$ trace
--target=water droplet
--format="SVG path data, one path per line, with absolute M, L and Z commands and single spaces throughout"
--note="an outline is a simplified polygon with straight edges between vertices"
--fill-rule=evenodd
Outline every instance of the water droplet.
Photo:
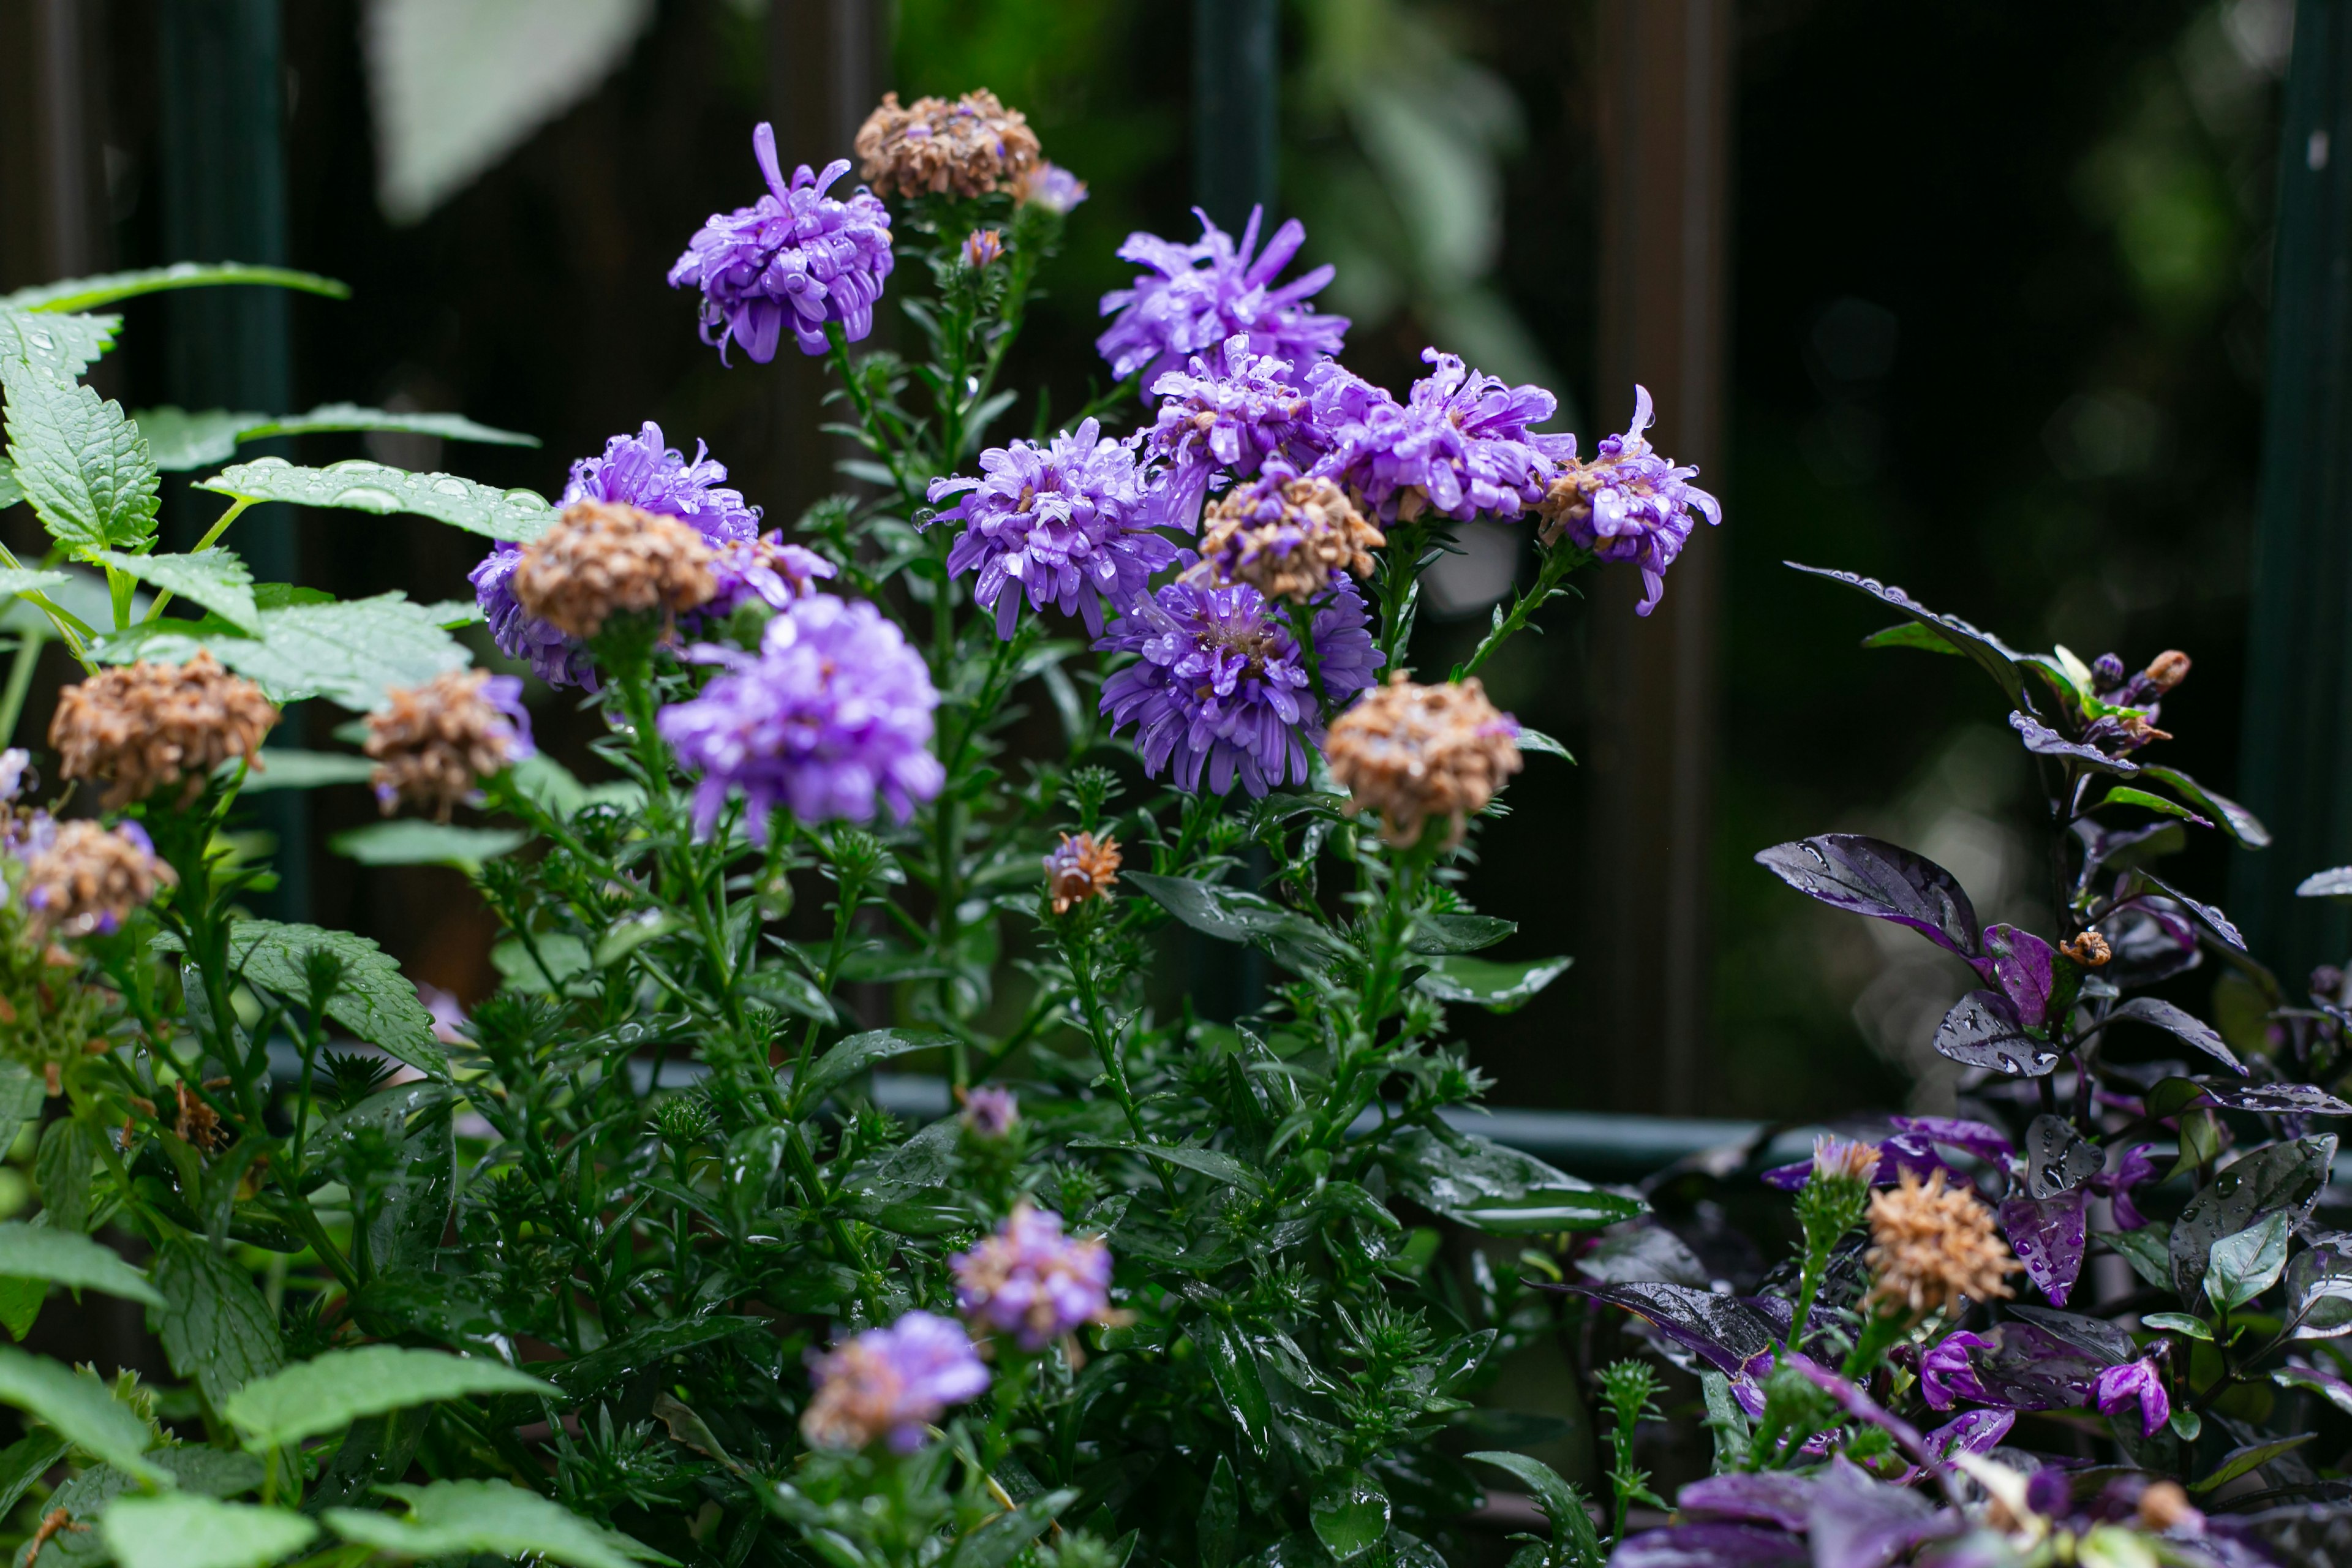
M 443 475 L 437 478 L 431 487 L 436 493 L 461 498 L 468 494 L 468 487 L 465 481 L 451 476 Z
M 283 458 L 273 456 L 262 456 L 255 458 L 241 466 L 248 469 L 280 469 L 289 468 L 293 466 L 290 461 Z
M 528 510 L 543 510 L 550 509 L 550 502 L 542 496 L 527 489 L 514 489 L 505 492 L 502 499 L 508 506 Z
M 347 459 L 329 465 L 324 471 L 339 474 L 394 472 L 383 465 L 366 459 Z
M 25 334 L 28 342 L 37 348 L 47 350 L 55 348 L 55 340 L 46 331 L 36 330 L 28 331 Z
M 399 510 L 402 504 L 398 497 L 389 491 L 373 487 L 355 487 L 341 492 L 339 504 L 345 509 L 387 514 Z

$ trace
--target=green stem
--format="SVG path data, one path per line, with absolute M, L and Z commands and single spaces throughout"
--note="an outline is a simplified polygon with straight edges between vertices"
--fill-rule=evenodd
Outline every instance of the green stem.
M 48 635 L 45 627 L 36 625 L 26 627 L 21 635 L 12 659 L 5 690 L 0 692 L 0 746 L 5 746 L 12 740 L 25 703 L 40 653 Z
M 237 498 L 196 542 L 190 553 L 196 553 L 212 547 L 225 533 L 230 525 L 254 502 L 250 499 Z M 145 621 L 151 623 L 159 619 L 174 595 L 167 590 L 160 593 L 152 602 Z
M 1508 612 L 1499 618 L 1468 659 L 1454 670 L 1452 679 L 1457 681 L 1475 676 L 1499 647 L 1528 625 L 1535 612 L 1549 600 L 1567 575 L 1594 559 L 1589 552 L 1563 543 L 1543 552 L 1538 579 L 1533 587 L 1518 594 Z

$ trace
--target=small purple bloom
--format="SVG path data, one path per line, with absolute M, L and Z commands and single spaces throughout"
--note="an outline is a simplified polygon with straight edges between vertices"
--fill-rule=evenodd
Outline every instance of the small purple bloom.
M 1003 258 L 1003 248 L 1000 231 L 992 229 L 973 229 L 967 237 L 962 247 L 962 258 L 966 265 L 975 269 L 984 268 Z
M 856 1451 L 883 1438 L 895 1452 L 910 1453 L 922 1445 L 926 1428 L 950 1405 L 972 1399 L 986 1390 L 990 1377 L 962 1326 L 950 1320 L 918 1310 L 902 1315 L 893 1325 L 863 1332 L 813 1363 L 814 1395 L 802 1417 L 803 1433 L 814 1446 Z
M 1093 636 L 1103 632 L 1100 595 L 1122 606 L 1143 593 L 1151 574 L 1175 560 L 1175 545 L 1146 526 L 1135 455 L 1127 446 L 1101 436 L 1098 420 L 1090 419 L 1043 447 L 1023 439 L 981 454 L 982 479 L 961 476 L 933 479 L 927 496 L 933 502 L 967 491 L 955 506 L 940 511 L 933 521 L 961 521 L 964 525 L 948 558 L 951 574 L 978 571 L 973 594 L 979 605 L 994 607 L 1000 637 L 1012 637 L 1024 591 L 1032 608 L 1042 612 L 1049 605 L 1083 618 Z
M 690 656 L 726 669 L 695 698 L 662 710 L 656 726 L 686 766 L 702 774 L 693 801 L 697 830 L 708 834 L 731 790 L 745 795 L 749 833 L 764 842 L 769 814 L 782 805 L 803 823 L 871 820 L 878 800 L 900 822 L 943 786 L 943 770 L 929 750 L 938 697 L 921 658 L 872 604 L 814 594 L 795 600 L 768 623 L 758 655 L 702 644 Z
M 1337 363 L 1318 364 L 1307 377 L 1315 417 L 1332 445 L 1316 470 L 1348 485 L 1382 521 L 1411 521 L 1426 510 L 1459 522 L 1485 514 L 1515 518 L 1543 501 L 1551 479 L 1576 452 L 1573 436 L 1538 434 L 1530 426 L 1552 416 L 1558 405 L 1552 395 L 1535 385 L 1513 386 L 1467 368 L 1460 357 L 1429 348 L 1422 357 L 1436 370 L 1413 384 L 1404 404 Z
M 1250 795 L 1262 796 L 1281 784 L 1307 782 L 1309 745 L 1320 746 L 1323 729 L 1303 654 L 1287 624 L 1253 585 L 1237 584 L 1220 588 L 1179 579 L 1130 606 L 1097 648 L 1141 656 L 1104 681 L 1100 705 L 1117 730 L 1134 723 L 1136 752 L 1152 777 L 1171 773 L 1186 791 L 1200 791 L 1204 773 L 1210 792 L 1223 795 L 1238 776 Z M 1351 582 L 1340 581 L 1311 621 L 1324 694 L 1335 708 L 1373 684 L 1383 657 L 1371 642 L 1364 604 Z
M 29 752 L 22 748 L 10 748 L 0 752 L 0 805 L 15 801 L 22 787 L 30 763 Z
M 1922 1394 L 1930 1407 L 1938 1411 L 1949 1409 L 1958 1398 L 1982 1402 L 1990 1397 L 1977 1376 L 1969 1354 L 1971 1350 L 1991 1350 L 1990 1342 L 1971 1332 L 1958 1331 L 1948 1335 L 1921 1356 L 1918 1374 Z
M 770 192 L 751 206 L 712 216 L 667 274 L 671 287 L 698 287 L 702 290 L 701 337 L 725 353 L 730 342 L 740 343 L 755 363 L 771 361 L 788 325 L 804 355 L 827 353 L 826 323 L 838 321 L 848 342 L 863 340 L 871 330 L 873 310 L 894 263 L 889 216 L 881 200 L 862 185 L 845 201 L 823 195 L 849 171 L 848 160 L 835 160 L 818 175 L 803 163 L 785 184 L 771 124 L 762 121 L 754 132 L 755 155 Z
M 1006 1137 L 1020 1121 L 1017 1099 L 1011 1090 L 997 1086 L 982 1086 L 970 1090 L 965 1095 L 960 1119 L 961 1124 L 976 1137 L 992 1141 Z
M 1066 169 L 1042 159 L 1023 177 L 1017 193 L 1018 200 L 1024 205 L 1034 205 L 1050 212 L 1065 216 L 1087 198 L 1087 184 Z
M 1087 1323 L 1118 1321 L 1109 1302 L 1112 1265 L 1108 1248 L 1099 1237 L 1066 1237 L 1060 1215 L 1024 1204 L 1018 1204 L 999 1229 L 971 1250 L 951 1258 L 961 1309 L 976 1326 L 992 1332 L 1014 1336 L 1024 1349 L 1034 1352 Z
M 2168 1422 L 2171 1411 L 2168 1396 L 2154 1361 L 2144 1358 L 2125 1364 L 2107 1368 L 2097 1375 L 2095 1385 L 2095 1397 L 2100 1413 L 2112 1416 L 2118 1415 L 2127 1404 L 2137 1402 L 2144 1437 L 2152 1436 Z
M 1643 434 L 1654 421 L 1652 400 L 1645 388 L 1636 385 L 1636 412 L 1625 434 L 1603 437 L 1591 463 L 1573 463 L 1560 482 L 1570 491 L 1556 498 L 1562 504 L 1553 526 L 1564 530 L 1570 542 L 1604 561 L 1638 563 L 1645 589 L 1637 613 L 1648 616 L 1662 598 L 1664 576 L 1688 539 L 1694 512 L 1716 526 L 1722 519 L 1717 499 L 1687 482 L 1698 474 L 1696 467 L 1675 467 L 1657 454 Z
M 2091 1178 L 2092 1189 L 2110 1196 L 2115 1225 L 2125 1230 L 2136 1230 L 2149 1223 L 2133 1203 L 2131 1188 L 2157 1178 L 2158 1169 L 2147 1154 L 2154 1144 L 2141 1142 L 2126 1149 L 2116 1170 Z
M 1236 333 L 1246 335 L 1251 350 L 1285 363 L 1297 376 L 1311 363 L 1339 352 L 1349 322 L 1344 317 L 1319 314 L 1305 301 L 1329 283 L 1336 270 L 1328 263 L 1281 287 L 1268 287 L 1304 244 L 1305 229 L 1296 218 L 1284 223 L 1253 261 L 1264 210 L 1255 207 L 1238 246 L 1197 207 L 1202 237 L 1189 247 L 1140 232 L 1130 235 L 1118 256 L 1150 268 L 1130 288 L 1104 294 L 1099 313 L 1116 318 L 1096 344 L 1118 378 L 1140 374 L 1145 396 L 1161 373 L 1181 368 L 1191 355 L 1205 353 Z
M 740 605 L 757 600 L 778 611 L 814 591 L 815 583 L 836 576 L 835 565 L 802 546 L 782 542 L 779 531 L 758 538 L 732 541 L 718 547 L 711 567 L 718 585 L 714 596 L 694 614 L 706 623 L 724 619 Z
M 1152 519 L 1156 523 L 1194 531 L 1213 474 L 1222 468 L 1243 479 L 1256 473 L 1268 457 L 1287 451 L 1297 463 L 1310 462 L 1327 445 L 1311 419 L 1311 405 L 1306 394 L 1287 379 L 1285 363 L 1272 356 L 1251 353 L 1246 335 L 1234 334 L 1212 355 L 1192 357 L 1186 369 L 1160 375 L 1150 390 L 1162 400 L 1155 424 L 1139 434 L 1143 459 L 1170 465 L 1151 485 Z

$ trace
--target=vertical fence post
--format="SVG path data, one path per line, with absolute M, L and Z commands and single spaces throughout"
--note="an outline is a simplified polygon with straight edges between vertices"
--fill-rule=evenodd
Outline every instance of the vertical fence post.
M 2352 6 L 2344 0 L 2300 0 L 2282 118 L 2263 442 L 2254 550 L 2241 786 L 2246 802 L 2275 836 L 2270 849 L 2234 856 L 2231 908 L 2258 957 L 2274 965 L 2292 997 L 2314 965 L 2346 958 L 2348 919 L 2340 902 L 2294 898 L 2294 887 L 2310 872 L 2352 861 Z
M 1193 0 L 1193 138 L 1195 200 L 1220 226 L 1238 235 L 1254 205 L 1274 206 L 1276 193 L 1277 23 L 1276 0 Z

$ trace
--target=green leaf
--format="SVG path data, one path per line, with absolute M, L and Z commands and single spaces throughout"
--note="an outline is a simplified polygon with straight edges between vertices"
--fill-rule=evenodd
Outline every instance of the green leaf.
M 1217 1457 L 1200 1511 L 1196 1531 L 1198 1568 L 1230 1568 L 1239 1526 L 1239 1503 L 1237 1481 L 1229 1459 L 1221 1452 Z
M 1285 908 L 1258 894 L 1202 880 L 1130 871 L 1122 873 L 1122 880 L 1142 891 L 1188 927 L 1221 940 L 1264 945 L 1294 968 L 1335 957 L 1342 951 L 1339 941 L 1312 919 Z
M 318 1525 L 298 1512 L 180 1494 L 158 1497 L 123 1497 L 107 1507 L 100 1527 L 105 1543 L 121 1568 L 267 1568 L 309 1543 L 318 1533 Z
M 98 1215 L 92 1203 L 92 1187 L 100 1163 L 96 1141 L 104 1135 L 79 1118 L 62 1118 L 49 1122 L 42 1135 L 35 1163 L 34 1178 L 44 1205 L 44 1217 L 49 1225 L 83 1235 L 94 1227 Z
M 1264 1457 L 1271 1441 L 1272 1408 L 1255 1355 L 1238 1328 L 1220 1317 L 1203 1316 L 1195 1320 L 1190 1331 L 1202 1356 L 1223 1405 L 1252 1450 Z
M 16 504 L 25 499 L 24 491 L 16 480 L 13 466 L 5 457 L 0 457 L 0 511 Z
M 189 471 L 224 462 L 234 455 L 240 431 L 268 416 L 254 412 L 215 409 L 191 412 L 173 405 L 138 411 L 132 417 L 148 440 L 154 463 L 163 471 Z
M 1416 984 L 1423 993 L 1445 1001 L 1477 1004 L 1499 1014 L 1516 1010 L 1565 972 L 1574 961 L 1567 956 L 1537 960 L 1496 962 L 1454 955 L 1432 956 L 1427 971 Z
M 0 1347 L 0 1400 L 48 1424 L 78 1447 L 138 1479 L 158 1486 L 173 1486 L 174 1478 L 144 1457 L 155 1439 L 146 1422 L 129 1407 L 114 1398 L 110 1387 L 94 1375 L 76 1373 L 62 1363 L 8 1347 Z
M 198 1240 L 179 1238 L 167 1243 L 154 1264 L 154 1279 L 165 1300 L 166 1310 L 153 1315 L 173 1371 L 195 1382 L 208 1405 L 216 1412 L 247 1384 L 277 1374 L 285 1365 L 283 1344 L 273 1315 L 247 1272 Z
M 237 440 L 246 441 L 309 434 L 354 432 L 410 433 L 457 441 L 534 447 L 542 445 L 537 437 L 486 426 L 457 414 L 389 411 L 346 403 L 322 405 L 305 413 L 275 417 L 257 416 L 238 432 Z
M 1521 752 L 1554 755 L 1571 763 L 1576 763 L 1573 755 L 1560 742 L 1543 731 L 1522 726 L 1515 736 L 1515 743 Z
M 520 830 L 467 827 L 416 819 L 404 818 L 373 823 L 331 837 L 329 847 L 334 853 L 365 865 L 448 865 L 470 871 L 488 860 L 508 854 L 529 841 L 530 834 Z
M 883 1029 L 849 1036 L 828 1049 L 809 1067 L 805 1077 L 793 1085 L 792 1102 L 796 1107 L 813 1106 L 836 1085 L 882 1061 L 918 1051 L 947 1048 L 953 1044 L 952 1037 L 944 1034 Z
M 244 1434 L 248 1449 L 296 1445 L 306 1438 L 336 1431 L 356 1419 L 405 1407 L 472 1395 L 509 1394 L 561 1395 L 557 1387 L 495 1361 L 462 1358 L 440 1352 L 375 1343 L 357 1349 L 331 1351 L 244 1386 L 226 1402 L 220 1414 Z
M 1315 1534 L 1334 1561 L 1342 1564 L 1356 1561 L 1379 1545 L 1388 1535 L 1391 1509 L 1388 1494 L 1371 1477 L 1358 1470 L 1329 1479 L 1316 1493 L 1310 1504 L 1310 1521 Z
M 2269 1375 L 2273 1384 L 2282 1387 L 2301 1387 L 2318 1394 L 2339 1410 L 2352 1415 L 2352 1384 L 2347 1384 L 2344 1380 L 2305 1368 L 2287 1366 L 2272 1371 Z
M 0 1061 L 0 1153 L 5 1152 L 26 1122 L 37 1121 L 46 1100 L 46 1081 L 23 1063 Z
M 102 563 L 203 606 L 241 631 L 257 636 L 260 630 L 259 613 L 254 599 L 251 574 L 242 560 L 227 549 L 214 547 L 194 554 L 134 554 L 113 551 L 94 552 L 88 557 L 95 563 Z
M 13 569 L 0 569 L 0 597 L 16 597 L 27 593 L 44 591 L 70 581 L 68 574 L 61 571 L 16 568 Z
M 2215 1339 L 2212 1329 L 2200 1319 L 2185 1313 L 2165 1311 L 2142 1314 L 2140 1321 L 2144 1327 L 2174 1331 L 2192 1339 L 2210 1342 Z
M 2099 808 L 2110 806 L 2133 806 L 2209 827 L 2216 826 L 2209 818 L 2175 801 L 2126 785 L 2113 785 L 2097 804 Z
M 89 1289 L 160 1308 L 164 1300 L 144 1274 L 104 1245 L 70 1230 L 12 1221 L 0 1224 L 0 1276 L 35 1279 L 78 1289 Z
M 414 513 L 499 541 L 527 542 L 540 536 L 557 515 L 545 498 L 527 489 L 498 489 L 445 473 L 418 474 L 359 458 L 320 469 L 301 468 L 270 458 L 228 468 L 196 488 L 257 501 L 283 501 L 304 506 L 357 510 L 378 515 Z
M 604 1530 L 549 1500 L 500 1480 L 442 1480 L 422 1487 L 396 1484 L 379 1489 L 408 1504 L 407 1517 L 339 1509 L 327 1510 L 324 1522 L 342 1539 L 403 1559 L 445 1559 L 482 1552 L 509 1558 L 535 1555 L 569 1568 L 630 1568 L 631 1560 L 667 1564 L 671 1560 L 624 1535 Z
M 2166 765 L 2142 763 L 2140 777 L 2158 781 L 2216 821 L 2242 846 L 2251 848 L 2265 848 L 2272 841 L 2269 832 L 2253 814 L 2234 801 L 2205 787 L 2185 773 Z
M 2255 1226 L 2269 1210 L 2287 1213 L 2290 1226 L 2306 1215 L 2327 1180 L 2338 1141 L 2334 1134 L 2321 1134 L 2282 1142 L 2247 1153 L 2192 1195 L 2168 1233 L 2168 1250 L 2173 1289 L 2185 1305 L 2195 1308 L 2215 1243 Z
M 1263 1192 L 1265 1184 L 1261 1174 L 1231 1154 L 1210 1149 L 1077 1136 L 1069 1140 L 1070 1147 L 1118 1150 L 1157 1159 L 1208 1176 L 1212 1179 L 1252 1192 Z
M 1419 916 L 1408 944 L 1411 952 L 1425 954 L 1453 954 L 1473 952 L 1496 944 L 1517 931 L 1517 922 L 1493 917 L 1468 913 L 1431 913 Z
M 1082 1495 L 1072 1488 L 1031 1496 L 1011 1510 L 997 1513 L 962 1536 L 947 1556 L 943 1568 L 1002 1568 L 1053 1523 L 1055 1517 Z
M 17 480 L 49 533 L 79 555 L 138 545 L 152 536 L 159 502 L 158 477 L 144 438 L 114 402 L 101 400 L 93 389 L 13 360 L 0 360 L 0 386 L 5 386 L 8 450 Z
M 1533 1234 L 1598 1228 L 1649 1212 L 1640 1198 L 1596 1187 L 1528 1155 L 1473 1134 L 1406 1126 L 1391 1136 L 1386 1157 L 1397 1190 L 1421 1206 L 1456 1222 L 1496 1235 Z
M 69 1452 L 71 1445 L 66 1438 L 48 1428 L 39 1428 L 0 1451 L 0 1518 L 12 1511 L 32 1483 L 38 1479 Z
M 2195 1493 L 2208 1492 L 2255 1470 L 2312 1440 L 2316 1433 L 2305 1433 L 2280 1439 L 2232 1449 L 2213 1470 L 2203 1478 L 2189 1484 L 2189 1489 Z
M 117 315 L 37 315 L 0 305 L 0 359 L 18 359 L 60 377 L 76 378 L 111 347 L 121 321 Z
M 310 993 L 304 957 L 310 949 L 322 948 L 336 953 L 345 963 L 342 986 L 328 1005 L 328 1015 L 358 1037 L 435 1078 L 447 1079 L 446 1057 L 435 1035 L 433 1019 L 395 963 L 371 940 L 353 933 L 305 925 L 246 919 L 231 928 L 230 960 L 248 982 L 289 999 L 303 1000 Z M 168 933 L 156 938 L 152 946 L 159 952 L 181 952 L 179 939 Z
M 239 794 L 247 795 L 277 790 L 314 788 L 348 784 L 365 784 L 371 780 L 375 764 L 364 756 L 349 753 L 315 752 L 289 748 L 265 748 L 258 758 L 258 766 L 248 771 Z
M 280 706 L 320 695 L 359 711 L 383 707 L 389 689 L 419 686 L 443 672 L 466 667 L 469 657 L 427 611 L 395 592 L 351 602 L 290 605 L 258 611 L 259 636 L 244 636 L 225 621 L 158 621 L 132 626 L 95 645 L 93 653 L 102 663 L 183 662 L 207 649 L 226 667 L 257 682 Z
M 157 292 L 199 287 L 242 284 L 280 287 L 337 299 L 350 298 L 349 285 L 317 274 L 281 268 L 226 261 L 215 263 L 181 262 L 163 267 L 58 281 L 28 288 L 0 297 L 0 308 L 39 312 L 76 311 Z
M 2283 1209 L 2269 1213 L 2254 1226 L 2212 1242 L 2204 1285 L 2207 1295 L 2218 1308 L 2232 1310 L 2254 1299 L 2275 1283 L 2285 1268 L 2290 1215 Z
M 1864 638 L 1862 646 L 1867 649 L 1904 647 L 1961 658 L 1969 657 L 1960 648 L 1936 631 L 1918 622 L 1907 621 L 1883 629 Z
M 1901 588 L 1849 572 L 1809 566 L 1794 562 L 1786 563 L 1792 569 L 1849 586 L 1904 614 L 1924 632 L 1945 643 L 1955 652 L 1974 660 L 2000 686 L 2013 706 L 2022 706 L 2024 687 L 2018 667 L 2019 656 L 1996 638 L 1956 616 L 1938 614 L 1911 599 Z
M 1577 1489 L 1545 1463 L 1527 1456 L 1505 1451 L 1484 1450 L 1469 1453 L 1465 1458 L 1500 1468 L 1519 1481 L 1550 1521 L 1556 1540 L 1563 1548 L 1562 1556 L 1554 1561 L 1601 1563 L 1603 1555 L 1590 1512 Z
M 562 989 L 591 967 L 591 954 L 585 943 L 567 932 L 537 933 L 529 943 L 510 936 L 493 947 L 490 959 L 509 988 L 542 994 Z M 547 968 L 542 973 L 541 960 Z

